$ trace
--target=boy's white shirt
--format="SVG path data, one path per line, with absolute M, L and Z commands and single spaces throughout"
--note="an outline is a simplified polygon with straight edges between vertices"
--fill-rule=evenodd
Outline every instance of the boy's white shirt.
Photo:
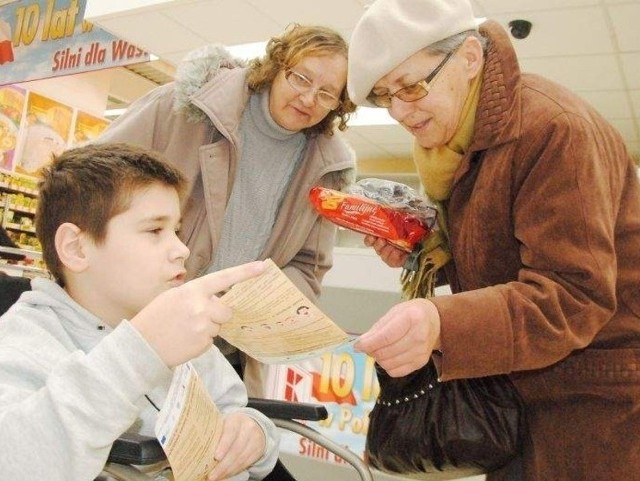
M 63 289 L 53 282 L 45 279 L 35 279 L 32 283 L 33 290 L 26 293 L 0 320 L 0 479 L 15 481 L 42 479 L 53 481 L 91 481 L 99 474 L 106 461 L 113 441 L 123 432 L 132 431 L 153 436 L 157 412 L 145 397 L 145 393 L 159 408 L 164 401 L 173 374 L 129 321 L 124 321 L 114 329 L 104 327 L 98 319 L 71 299 Z M 265 455 L 248 471 L 232 478 L 233 480 L 260 479 L 270 472 L 277 459 L 279 435 L 273 423 L 261 413 L 246 407 L 247 396 L 245 387 L 231 366 L 217 348 L 213 348 L 192 361 L 215 403 L 222 412 L 243 411 L 257 421 L 266 434 L 267 444 Z

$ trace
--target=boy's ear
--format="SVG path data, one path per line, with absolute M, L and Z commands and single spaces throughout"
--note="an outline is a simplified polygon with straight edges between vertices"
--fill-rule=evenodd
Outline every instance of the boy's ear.
M 58 227 L 55 237 L 55 245 L 58 256 L 64 267 L 75 273 L 79 273 L 85 270 L 88 266 L 88 262 L 87 253 L 84 245 L 85 239 L 80 228 L 76 225 L 72 223 L 64 223 Z

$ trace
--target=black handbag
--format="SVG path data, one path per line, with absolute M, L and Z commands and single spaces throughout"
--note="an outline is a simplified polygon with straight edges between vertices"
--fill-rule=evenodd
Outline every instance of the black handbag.
M 508 377 L 503 375 L 438 382 L 436 370 L 432 360 L 427 365 L 405 377 L 392 378 L 376 363 L 376 368 L 381 391 L 378 399 L 371 413 L 366 442 L 365 455 L 370 465 L 380 470 L 395 473 L 418 473 L 474 469 L 480 472 L 489 472 L 502 466 L 519 454 L 526 427 L 522 400 Z

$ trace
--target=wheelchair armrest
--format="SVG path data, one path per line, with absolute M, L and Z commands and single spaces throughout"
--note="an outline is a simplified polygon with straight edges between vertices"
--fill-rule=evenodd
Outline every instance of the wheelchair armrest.
M 148 465 L 157 463 L 166 459 L 166 456 L 160 444 L 156 438 L 133 433 L 123 433 L 113 444 L 109 455 L 108 462 L 120 464 Z
M 166 459 L 164 451 L 156 438 L 133 433 L 123 433 L 114 443 L 109 455 L 108 462 L 119 464 L 148 465 L 157 463 Z M 320 421 L 327 418 L 328 414 L 326 407 L 318 404 L 304 403 L 254 398 L 249 398 L 248 406 L 261 412 L 270 418 L 288 420 Z
M 328 417 L 328 413 L 326 407 L 318 404 L 293 402 L 258 398 L 249 398 L 248 407 L 254 408 L 270 418 L 277 419 L 316 421 L 324 420 Z

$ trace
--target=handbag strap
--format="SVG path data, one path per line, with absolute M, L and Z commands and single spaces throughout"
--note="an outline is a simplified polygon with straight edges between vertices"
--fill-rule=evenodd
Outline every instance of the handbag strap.
M 434 383 L 429 383 L 426 387 L 422 388 L 417 391 L 413 393 L 407 394 L 395 399 L 387 400 L 383 399 L 379 396 L 375 403 L 381 405 L 388 407 L 405 403 L 413 401 L 427 394 L 430 389 L 431 391 L 434 387 Z
M 380 391 L 377 399 L 376 404 L 387 407 L 398 405 L 416 400 L 424 396 L 441 383 L 438 381 L 437 372 L 432 359 L 429 362 L 409 375 L 397 378 L 390 377 L 383 368 L 376 363 L 375 367 L 380 387 Z

